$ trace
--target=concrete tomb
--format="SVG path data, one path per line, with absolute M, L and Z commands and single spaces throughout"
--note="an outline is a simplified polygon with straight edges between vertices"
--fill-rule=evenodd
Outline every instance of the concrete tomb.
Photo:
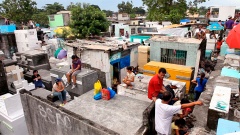
M 18 64 L 18 65 L 22 67 L 31 69 L 32 70 L 44 69 L 49 70 L 50 68 L 49 60 L 48 55 L 47 53 L 44 53 L 40 51 L 34 50 L 30 50 L 32 51 L 28 51 L 23 53 L 16 53 Z
M 71 85 L 65 89 L 72 95 L 79 96 L 93 89 L 94 88 L 94 84 L 98 79 L 98 77 L 97 72 L 89 69 L 82 68 L 80 73 L 77 76 L 77 87 L 75 89 L 71 89 L 72 85 Z M 63 66 L 65 67 L 51 69 L 50 72 L 51 72 L 50 75 L 52 79 L 52 82 L 55 82 L 56 78 L 62 78 L 62 79 L 65 85 L 67 82 L 66 73 L 70 71 L 70 66 Z
M 93 99 L 93 91 L 89 91 L 81 96 L 76 98 L 71 102 L 65 105 L 64 108 L 93 122 L 94 123 L 101 125 L 111 130 L 112 130 L 118 134 L 125 135 L 133 135 L 137 133 L 139 129 L 143 126 L 143 112 L 147 109 L 150 104 L 149 102 L 142 101 L 131 98 L 125 96 L 117 95 L 115 97 L 108 101 L 104 100 L 97 100 L 97 101 Z
M 228 119 L 229 117 L 230 100 L 231 98 L 231 88 L 219 86 L 216 86 L 214 90 L 214 91 L 210 104 L 208 112 L 207 121 L 207 125 L 210 129 L 215 130 L 216 130 L 217 126 L 217 122 L 219 118 L 221 118 Z
M 23 69 L 21 68 L 18 67 L 20 66 L 16 66 L 16 69 L 11 71 L 13 75 L 14 74 L 18 74 L 17 75 L 18 80 L 13 82 L 14 85 L 17 92 L 18 94 L 19 92 L 19 90 L 24 89 L 26 89 L 28 91 L 35 89 L 35 85 L 33 83 L 29 83 L 25 80 L 21 78 L 21 72 L 23 72 Z
M 117 90 L 118 88 L 118 94 L 121 95 L 129 97 L 136 99 L 142 100 L 143 101 L 152 102 L 152 100 L 148 99 L 148 86 L 150 79 L 151 81 L 152 76 L 150 76 L 139 74 L 141 75 L 136 75 L 134 81 L 134 85 L 133 89 L 128 89 L 124 87 L 127 85 L 123 84 L 118 85 Z M 184 97 L 186 89 L 186 83 L 184 82 L 178 82 L 178 88 L 174 90 L 175 92 L 176 97 L 179 97 L 181 99 Z M 166 86 L 172 82 L 173 82 L 172 80 L 164 79 L 163 84 L 164 82 L 164 86 Z M 143 79 L 140 79 L 141 78 Z
M 49 44 L 47 45 L 42 46 L 42 49 L 44 53 L 47 53 L 49 58 L 52 57 L 54 57 L 55 49 L 56 51 L 55 45 Z
M 51 91 L 53 86 L 50 74 L 50 71 L 49 70 L 41 69 L 37 71 L 39 72 L 38 73 L 41 77 L 41 79 L 44 85 L 45 85 L 45 89 L 49 90 L 50 91 Z M 33 82 L 32 78 L 33 72 L 33 70 L 31 70 L 25 74 L 24 75 L 24 79 L 25 79 L 29 82 Z
M 21 101 L 20 96 L 19 94 L 13 95 L 12 95 L 8 93 L 9 94 L 7 94 L 0 96 L 0 118 L 1 122 L 0 123 L 0 127 L 1 135 L 28 135 L 27 127 L 26 124 L 23 110 Z

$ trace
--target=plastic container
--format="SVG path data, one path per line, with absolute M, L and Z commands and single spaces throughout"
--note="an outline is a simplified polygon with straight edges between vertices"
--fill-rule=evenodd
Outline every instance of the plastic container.
M 111 96 L 110 95 L 110 91 L 106 89 L 102 89 L 101 94 L 102 92 L 102 99 L 105 100 L 110 100 Z

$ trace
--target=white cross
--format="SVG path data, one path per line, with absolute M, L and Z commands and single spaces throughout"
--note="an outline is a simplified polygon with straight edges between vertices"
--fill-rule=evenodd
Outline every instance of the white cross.
M 16 66 L 16 69 L 11 71 L 13 75 L 14 74 L 17 74 L 18 82 L 21 83 L 22 82 L 21 73 L 22 71 L 23 73 L 23 68 L 19 68 L 19 66 Z

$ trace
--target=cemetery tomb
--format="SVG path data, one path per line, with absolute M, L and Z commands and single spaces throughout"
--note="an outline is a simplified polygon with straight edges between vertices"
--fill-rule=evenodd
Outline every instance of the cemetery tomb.
M 75 89 L 71 89 L 72 85 L 71 85 L 65 89 L 69 92 L 69 93 L 75 95 L 75 96 L 79 96 L 93 89 L 94 87 L 94 83 L 98 80 L 98 76 L 96 71 L 90 70 L 91 69 L 82 68 L 80 73 L 77 76 L 77 87 Z M 70 66 L 63 66 L 65 67 L 51 69 L 50 71 L 50 75 L 53 83 L 54 81 L 55 83 L 56 78 L 62 78 L 62 79 L 65 85 L 67 82 L 66 73 L 70 71 Z
M 1 32 L 0 37 L 0 50 L 2 50 L 4 54 L 4 57 L 7 58 L 11 58 L 13 55 L 13 53 L 17 52 L 17 48 L 15 36 L 13 33 L 9 33 L 3 34 Z
M 97 124 L 114 131 L 115 132 L 122 135 L 132 135 L 136 134 L 143 124 L 143 112 L 147 109 L 150 104 L 149 102 L 142 101 L 131 98 L 124 96 L 119 95 L 115 95 L 115 97 L 108 101 L 104 100 L 94 100 L 93 97 L 93 90 L 86 93 L 81 96 L 76 98 L 72 101 L 64 106 L 64 108 L 85 118 Z
M 19 94 L 13 95 L 12 95 L 8 93 L 9 94 L 7 94 L 0 96 L 0 118 L 1 122 L 0 123 L 0 127 L 1 135 L 28 135 L 28 132 L 26 124 L 24 115 L 21 101 L 20 96 Z
M 216 86 L 214 90 L 212 98 L 210 104 L 208 112 L 207 125 L 209 128 L 215 130 L 217 127 L 217 121 L 219 118 L 223 118 L 228 119 L 228 115 L 230 106 L 231 90 L 231 88 L 219 86 Z
M 53 86 L 50 74 L 50 71 L 49 70 L 41 69 L 37 71 L 39 72 L 38 73 L 41 77 L 41 79 L 44 85 L 45 85 L 45 89 L 49 90 L 50 91 L 51 91 Z M 24 79 L 25 79 L 29 82 L 33 82 L 32 78 L 33 72 L 33 70 L 31 70 L 25 74 L 24 75 Z
M 50 68 L 49 60 L 48 58 L 48 54 L 46 53 L 40 52 L 42 51 L 33 50 L 32 51 L 28 51 L 23 53 L 16 53 L 18 64 L 19 66 L 31 69 L 32 70 L 44 69 L 49 70 Z
M 128 89 L 124 87 L 127 85 L 123 84 L 118 85 L 118 94 L 121 95 L 129 97 L 140 100 L 150 102 L 152 102 L 153 101 L 148 98 L 148 86 L 150 79 L 151 81 L 152 76 L 142 75 L 139 74 L 135 76 L 134 83 L 135 84 L 133 88 L 134 89 Z M 179 97 L 181 99 L 183 98 L 186 90 L 186 83 L 184 82 L 179 82 L 178 80 L 178 88 L 174 90 L 176 97 Z M 170 84 L 173 80 L 164 79 L 163 84 L 164 82 L 164 86 L 166 86 Z
M 37 33 L 36 29 L 31 29 L 29 30 L 16 30 L 14 31 L 16 39 L 18 51 L 19 53 L 23 53 L 23 52 L 36 49 L 40 49 L 41 47 L 41 45 L 36 43 L 38 43 Z

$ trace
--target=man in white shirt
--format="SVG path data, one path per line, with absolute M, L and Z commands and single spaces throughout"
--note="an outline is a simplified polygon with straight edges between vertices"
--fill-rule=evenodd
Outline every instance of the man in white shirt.
M 155 130 L 157 131 L 158 135 L 171 135 L 171 124 L 173 115 L 177 113 L 182 109 L 190 107 L 197 105 L 202 105 L 202 103 L 201 101 L 191 102 L 193 103 L 184 104 L 176 106 L 174 106 L 168 105 L 172 97 L 172 95 L 169 91 L 165 91 L 163 94 L 162 101 L 161 99 L 157 99 L 155 103 Z

